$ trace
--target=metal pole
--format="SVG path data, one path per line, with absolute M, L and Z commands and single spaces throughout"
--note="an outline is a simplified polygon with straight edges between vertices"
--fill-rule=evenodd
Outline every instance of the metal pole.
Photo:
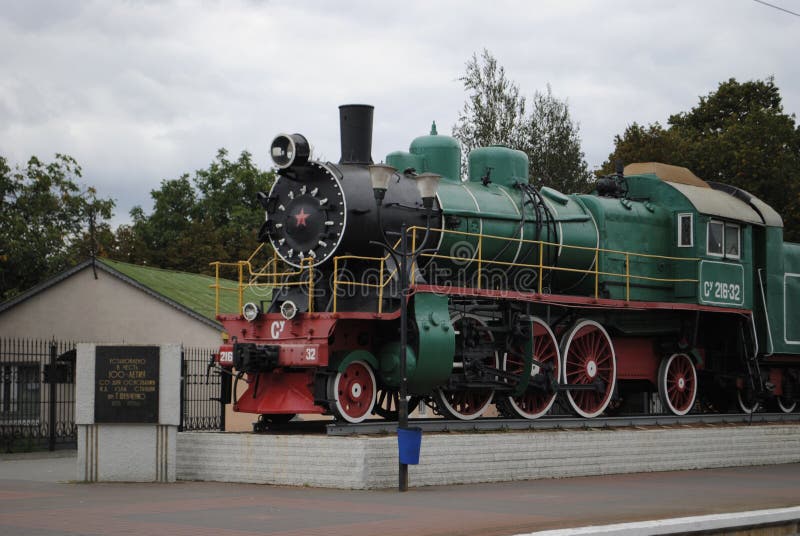
M 180 414 L 178 431 L 184 431 L 185 400 L 186 392 L 186 371 L 185 348 L 181 347 L 181 366 L 179 410 Z
M 404 221 L 401 227 L 401 248 L 400 281 L 401 293 L 400 316 L 400 368 L 401 376 L 398 406 L 398 429 L 404 429 L 408 427 L 407 371 L 407 301 L 408 283 L 407 262 L 408 258 L 407 241 L 407 226 Z M 408 488 L 408 465 L 400 462 L 399 467 L 399 492 L 405 492 Z
M 230 376 L 219 373 L 217 376 L 219 383 L 219 387 L 218 391 L 219 397 L 220 424 L 219 431 L 224 432 L 226 429 L 226 407 L 227 403 L 230 399 L 230 394 L 224 383 L 229 381 Z
M 54 452 L 56 444 L 56 400 L 57 394 L 56 373 L 57 347 L 54 340 L 50 345 L 50 364 L 49 387 L 49 450 Z
M 409 250 L 408 237 L 408 226 L 406 222 L 402 223 L 401 228 L 399 249 L 395 248 L 388 239 L 383 226 L 381 214 L 382 197 L 376 188 L 376 212 L 378 223 L 382 238 L 382 243 L 372 242 L 377 245 L 382 245 L 397 263 L 399 256 L 399 267 L 400 275 L 399 280 L 401 301 L 400 306 L 400 380 L 398 402 L 398 456 L 400 429 L 408 429 L 408 388 L 407 365 L 408 327 L 408 299 L 411 292 L 409 278 L 409 257 L 412 266 L 417 255 L 423 252 L 429 236 L 431 224 L 432 198 L 425 203 L 427 210 L 426 229 L 424 238 L 418 247 L 415 242 L 413 249 Z M 401 493 L 408 490 L 408 465 L 403 463 L 398 459 L 399 468 L 398 475 L 398 488 Z

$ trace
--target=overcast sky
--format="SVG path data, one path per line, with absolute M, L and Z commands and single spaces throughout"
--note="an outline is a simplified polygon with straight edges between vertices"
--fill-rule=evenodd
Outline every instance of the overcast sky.
M 320 157 L 339 160 L 338 104 L 366 103 L 375 105 L 373 156 L 377 162 L 392 150 L 407 149 L 412 138 L 427 133 L 433 119 L 442 133 L 449 133 L 466 98 L 458 79 L 472 53 L 488 48 L 526 96 L 550 83 L 556 97 L 568 100 L 573 119 L 579 123 L 587 163 L 595 169 L 612 150 L 613 137 L 631 123 L 665 122 L 670 113 L 687 110 L 722 81 L 734 77 L 742 81 L 774 75 L 788 113 L 800 112 L 800 18 L 749 0 L 483 1 L 406 0 L 402 1 L 134 1 L 0 0 L 0 154 L 16 165 L 33 155 L 50 160 L 56 151 L 74 156 L 84 169 L 84 181 L 117 202 L 115 223 L 125 222 L 133 204 L 151 208 L 149 193 L 162 181 L 208 166 L 221 146 L 235 155 L 245 149 L 253 153 L 258 166 L 268 168 L 267 144 L 279 131 L 304 133 Z M 774 4 L 800 13 L 799 0 L 770 0 Z

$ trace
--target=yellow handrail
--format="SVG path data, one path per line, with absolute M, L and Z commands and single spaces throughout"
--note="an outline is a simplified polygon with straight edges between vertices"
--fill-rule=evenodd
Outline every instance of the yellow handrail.
M 599 296 L 599 251 L 596 250 L 594 257 L 594 271 L 595 277 L 594 296 L 596 300 Z M 539 247 L 542 252 L 544 248 Z
M 631 257 L 657 260 L 699 263 L 701 259 L 697 258 L 677 257 L 585 246 L 570 245 L 546 241 L 484 234 L 453 230 L 440 230 L 441 233 L 477 238 L 476 256 L 471 260 L 477 263 L 477 273 L 476 288 L 481 289 L 482 285 L 481 276 L 484 265 L 494 265 L 507 267 L 530 268 L 538 270 L 538 293 L 543 293 L 543 274 L 544 270 L 589 274 L 594 275 L 594 297 L 599 298 L 599 286 L 600 276 L 624 278 L 625 282 L 625 300 L 630 302 L 630 285 L 632 280 L 667 283 L 690 282 L 694 283 L 698 282 L 698 278 L 662 278 L 635 274 L 631 274 L 630 265 Z M 538 264 L 502 261 L 483 258 L 483 245 L 484 239 L 490 239 L 538 246 L 539 252 Z M 585 251 L 590 251 L 594 253 L 594 261 L 591 269 L 570 268 L 546 265 L 544 261 L 544 250 L 546 246 Z M 615 254 L 624 256 L 625 272 L 619 273 L 599 270 L 600 253 L 607 254 Z M 457 257 L 436 253 L 422 254 L 432 259 L 455 260 L 464 260 Z M 424 230 L 420 227 L 411 227 L 409 231 Z
M 478 241 L 477 252 L 476 252 L 478 264 L 477 279 L 477 286 L 479 290 L 481 287 L 481 283 L 482 253 L 482 245 L 483 235 L 479 233 L 478 237 Z
M 626 301 L 629 301 L 630 297 L 630 267 L 629 256 L 627 253 L 625 256 L 625 268 L 626 272 L 625 276 L 626 284 Z
M 589 275 L 594 277 L 594 297 L 599 298 L 601 277 L 622 278 L 625 283 L 625 300 L 630 301 L 631 280 L 665 283 L 698 282 L 698 278 L 663 278 L 631 273 L 631 258 L 637 258 L 698 263 L 700 258 L 675 257 L 586 246 L 570 245 L 545 241 L 444 229 L 436 232 L 474 238 L 477 242 L 476 252 L 470 262 L 476 262 L 477 270 L 476 289 L 483 288 L 482 275 L 487 266 L 498 266 L 534 269 L 538 271 L 538 293 L 543 294 L 544 271 L 564 272 Z M 209 285 L 215 289 L 215 310 L 218 315 L 222 291 L 235 291 L 238 295 L 239 312 L 243 305 L 245 285 L 253 287 L 294 286 L 308 286 L 308 311 L 313 313 L 314 274 L 314 258 L 303 258 L 296 270 L 278 271 L 279 256 L 272 250 L 272 258 L 256 271 L 253 267 L 256 257 L 265 248 L 263 243 L 245 261 L 211 263 L 215 268 L 215 284 Z M 342 255 L 334 257 L 332 288 L 333 294 L 332 311 L 337 313 L 339 304 L 338 295 L 340 286 L 353 286 L 378 290 L 378 314 L 382 313 L 385 289 L 397 273 L 397 265 L 387 274 L 387 261 L 390 254 L 378 257 L 355 255 Z M 538 262 L 532 263 L 503 261 L 484 258 L 484 239 L 497 240 L 537 246 L 539 250 Z M 547 265 L 543 253 L 546 247 L 550 247 L 593 252 L 593 265 L 586 269 Z M 353 260 L 379 263 L 379 278 L 377 283 L 339 280 L 340 261 Z M 624 256 L 625 273 L 607 272 L 599 268 L 601 254 Z M 238 279 L 236 289 L 222 284 L 221 271 L 222 267 L 236 267 Z M 436 253 L 422 253 L 425 258 L 458 261 L 464 258 Z M 426 231 L 421 227 L 414 226 L 407 229 L 411 234 L 411 247 L 417 249 L 417 231 Z M 411 267 L 410 286 L 415 286 L 414 274 L 418 268 L 415 262 Z M 395 249 L 399 244 L 399 240 L 394 245 Z M 243 282 L 246 274 L 248 282 Z
M 543 269 L 544 265 L 543 262 L 543 258 L 544 248 L 540 246 L 539 249 L 539 266 L 538 287 L 538 291 L 540 295 L 543 290 Z
M 314 282 L 314 274 L 313 259 L 308 259 L 309 261 L 308 288 L 308 309 L 307 309 L 309 313 L 313 312 L 313 304 Z M 301 264 L 302 267 L 302 261 Z
M 462 231 L 437 229 L 436 232 L 447 234 L 455 234 L 463 236 L 468 236 L 525 243 L 537 245 L 541 245 L 588 251 L 599 251 L 605 253 L 616 253 L 622 255 L 630 254 L 629 255 L 666 260 L 689 261 L 700 261 L 701 258 L 674 257 L 651 254 L 631 252 L 586 246 L 571 245 L 540 240 L 525 239 L 512 237 L 507 237 Z M 416 229 L 425 230 L 421 227 L 410 227 L 409 231 Z M 484 262 L 490 262 L 485 259 Z
M 313 311 L 313 265 L 314 259 L 309 257 L 301 259 L 299 269 L 290 271 L 278 272 L 278 265 L 279 259 L 274 249 L 272 258 L 268 261 L 258 270 L 253 269 L 253 263 L 257 254 L 263 250 L 265 244 L 261 243 L 246 261 L 226 262 L 216 261 L 209 264 L 214 267 L 215 275 L 215 282 L 210 287 L 215 289 L 215 316 L 220 314 L 221 291 L 236 292 L 238 297 L 238 311 L 241 312 L 244 304 L 244 294 L 247 287 L 256 288 L 265 288 L 274 287 L 279 284 L 287 286 L 308 286 L 309 306 L 309 311 Z M 223 281 L 230 281 L 221 278 L 220 269 L 224 267 L 235 268 L 236 272 L 236 287 L 231 287 L 224 285 Z M 297 276 L 302 276 L 306 271 L 310 271 L 309 276 L 305 281 L 300 277 L 294 281 L 288 279 Z M 265 278 L 268 282 L 259 282 L 260 278 Z M 245 283 L 245 276 L 249 279 Z M 308 262 L 308 267 L 303 266 Z
M 338 289 L 339 285 L 348 286 L 353 286 L 367 288 L 375 288 L 379 289 L 378 310 L 379 315 L 383 312 L 383 290 L 389 284 L 399 268 L 395 267 L 384 279 L 385 264 L 390 255 L 388 252 L 387 254 L 381 257 L 373 257 L 354 255 L 343 255 L 334 257 L 333 292 L 333 304 L 332 312 L 337 312 L 338 308 Z M 342 280 L 338 279 L 339 273 L 339 260 L 352 260 L 375 261 L 379 262 L 380 278 L 378 284 Z M 400 243 L 400 239 L 393 246 L 395 249 Z

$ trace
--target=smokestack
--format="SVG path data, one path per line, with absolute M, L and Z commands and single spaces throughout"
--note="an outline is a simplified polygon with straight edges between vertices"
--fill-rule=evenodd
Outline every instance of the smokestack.
M 340 106 L 340 123 L 341 155 L 340 164 L 373 164 L 371 154 L 372 136 L 373 114 L 374 107 L 370 105 L 353 104 Z

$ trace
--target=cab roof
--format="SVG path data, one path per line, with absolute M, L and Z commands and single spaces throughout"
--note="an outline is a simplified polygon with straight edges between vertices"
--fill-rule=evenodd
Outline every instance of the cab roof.
M 758 198 L 739 188 L 719 183 L 707 182 L 699 178 L 687 168 L 654 162 L 628 164 L 624 169 L 624 175 L 653 175 L 666 183 L 685 196 L 699 213 L 731 220 L 775 227 L 783 227 L 782 219 L 774 209 Z

